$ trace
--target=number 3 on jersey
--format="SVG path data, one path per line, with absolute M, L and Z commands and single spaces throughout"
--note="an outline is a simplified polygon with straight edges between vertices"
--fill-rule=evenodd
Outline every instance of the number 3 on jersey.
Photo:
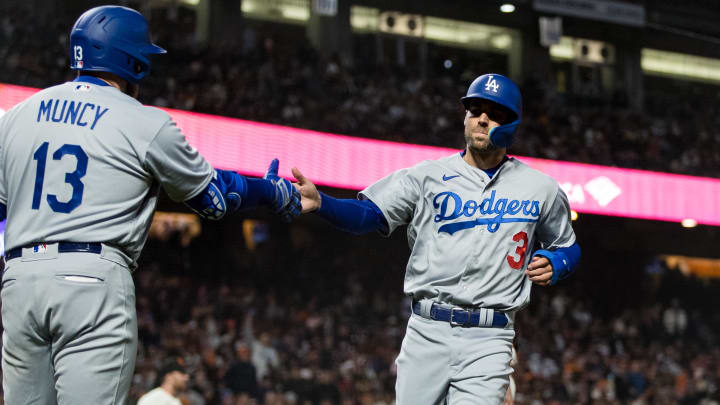
M 527 232 L 522 231 L 515 234 L 512 239 L 516 242 L 522 242 L 521 245 L 517 246 L 515 250 L 515 254 L 519 256 L 517 261 L 513 255 L 507 255 L 507 260 L 511 268 L 518 270 L 521 268 L 525 260 L 526 253 L 528 242 Z
M 71 155 L 75 157 L 77 161 L 76 170 L 65 174 L 65 182 L 72 186 L 72 196 L 69 201 L 63 202 L 59 201 L 56 195 L 52 194 L 47 194 L 47 201 L 51 209 L 56 212 L 65 213 L 69 213 L 81 204 L 84 188 L 81 178 L 85 176 L 88 163 L 88 156 L 79 145 L 65 144 L 54 152 L 52 156 L 53 160 L 60 160 L 66 155 Z M 33 159 L 37 161 L 37 168 L 32 205 L 32 209 L 38 210 L 40 206 L 48 152 L 49 142 L 45 142 L 34 152 Z

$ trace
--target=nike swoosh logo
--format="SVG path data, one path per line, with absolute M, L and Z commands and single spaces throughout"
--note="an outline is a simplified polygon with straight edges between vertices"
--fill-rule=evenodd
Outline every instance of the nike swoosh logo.
M 447 181 L 454 178 L 459 177 L 461 176 L 459 175 L 453 175 L 451 176 L 443 175 L 442 179 L 444 180 L 442 181 Z

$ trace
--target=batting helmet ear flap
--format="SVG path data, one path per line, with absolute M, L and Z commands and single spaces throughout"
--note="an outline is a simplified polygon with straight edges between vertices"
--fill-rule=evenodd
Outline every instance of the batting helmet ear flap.
M 511 123 L 492 128 L 489 132 L 490 140 L 495 146 L 502 148 L 506 148 L 510 146 L 514 140 L 514 135 L 520 123 L 519 118 Z
M 500 105 L 508 109 L 515 114 L 515 119 L 510 123 L 491 129 L 490 134 L 490 139 L 492 143 L 498 147 L 505 148 L 509 147 L 514 141 L 514 135 L 522 119 L 522 99 L 520 91 L 517 85 L 510 79 L 502 75 L 490 73 L 477 77 L 471 84 L 468 89 L 466 96 L 461 98 L 461 101 L 467 110 L 472 99 L 483 99 L 491 101 Z

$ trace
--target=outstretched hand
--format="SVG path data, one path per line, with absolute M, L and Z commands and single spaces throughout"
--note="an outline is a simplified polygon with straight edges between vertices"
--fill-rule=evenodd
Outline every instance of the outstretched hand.
M 276 157 L 271 163 L 263 179 L 269 180 L 275 186 L 275 195 L 271 205 L 272 209 L 280 216 L 283 221 L 290 223 L 294 218 L 300 214 L 300 196 L 298 191 L 291 182 L 278 176 L 279 161 Z
M 299 169 L 292 167 L 292 173 L 298 183 L 292 183 L 299 192 L 301 197 L 302 213 L 306 213 L 318 210 L 321 206 L 322 201 L 321 196 L 314 184 L 301 173 Z

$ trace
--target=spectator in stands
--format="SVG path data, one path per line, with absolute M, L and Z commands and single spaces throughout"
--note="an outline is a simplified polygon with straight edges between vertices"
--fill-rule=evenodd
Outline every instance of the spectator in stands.
M 163 366 L 158 373 L 159 386 L 139 398 L 138 405 L 180 405 L 182 404 L 179 398 L 180 394 L 186 389 L 189 378 L 189 374 L 185 370 L 184 366 L 181 364 L 181 360 L 175 359 L 171 359 Z
M 225 384 L 233 394 L 239 397 L 258 398 L 258 384 L 256 368 L 250 361 L 251 356 L 250 349 L 246 344 L 239 341 L 235 343 L 235 349 L 236 357 L 225 374 L 223 379 Z
M 251 351 L 251 361 L 256 370 L 256 376 L 258 381 L 262 381 L 272 370 L 279 368 L 279 357 L 276 349 L 272 347 L 270 334 L 267 332 L 261 332 L 259 339 L 254 336 L 253 320 L 255 315 L 255 311 L 249 311 L 245 319 L 244 331 L 243 329 L 245 341 Z
M 666 333 L 671 336 L 682 336 L 684 333 L 687 326 L 687 315 L 685 310 L 680 305 L 679 300 L 676 298 L 672 300 L 671 306 L 666 309 L 663 313 L 663 323 Z

